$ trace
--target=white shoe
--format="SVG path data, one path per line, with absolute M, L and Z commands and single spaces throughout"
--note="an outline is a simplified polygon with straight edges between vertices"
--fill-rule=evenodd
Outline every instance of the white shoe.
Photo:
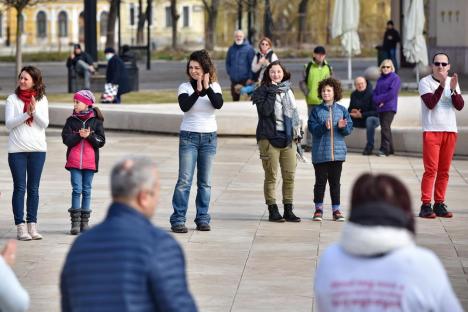
M 24 223 L 22 223 L 17 225 L 17 239 L 21 241 L 28 241 L 32 239 L 31 235 L 28 232 L 26 228 L 26 224 Z
M 37 231 L 37 223 L 27 223 L 27 226 L 29 234 L 33 240 L 39 240 L 43 238 Z

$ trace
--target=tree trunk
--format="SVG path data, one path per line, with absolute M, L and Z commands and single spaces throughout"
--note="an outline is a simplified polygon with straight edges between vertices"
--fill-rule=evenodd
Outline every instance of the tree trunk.
M 108 21 L 107 25 L 106 46 L 107 47 L 113 47 L 114 49 L 115 41 L 115 26 L 117 17 L 118 5 L 119 0 L 110 0 L 110 5 Z
M 171 7 L 172 25 L 172 49 L 176 50 L 178 49 L 177 38 L 177 26 L 178 20 L 180 16 L 177 11 L 177 0 L 171 0 L 171 4 L 170 9 Z
M 22 8 L 16 8 L 17 12 L 16 29 L 16 70 L 15 81 L 22 67 L 22 48 L 21 39 L 22 35 L 20 32 L 20 25 L 21 21 L 20 21 L 22 10 Z
M 297 40 L 298 48 L 301 48 L 303 43 L 304 43 L 305 35 L 304 33 L 307 27 L 307 16 L 308 0 L 301 0 L 299 5 L 298 14 L 298 33 Z
M 238 4 L 238 13 L 237 11 L 238 17 L 238 25 L 237 29 L 240 30 L 242 29 L 242 24 L 243 10 L 243 6 L 242 1 L 244 0 L 237 0 Z
M 206 2 L 208 1 L 204 0 L 203 1 L 205 7 L 205 11 L 207 15 L 207 21 L 205 25 L 205 49 L 210 51 L 214 50 L 215 42 L 216 27 L 217 23 L 218 11 L 220 0 L 212 0 L 210 5 Z
M 147 9 L 145 13 L 143 11 L 143 5 L 142 0 L 139 0 L 138 3 L 139 3 L 138 10 L 138 15 L 137 34 L 137 43 L 138 45 L 142 45 L 144 42 L 144 26 L 147 19 L 146 17 Z
M 272 36 L 273 36 L 272 25 L 272 15 L 271 11 L 270 2 L 269 0 L 265 0 L 264 19 L 264 36 L 269 37 L 267 38 L 273 39 Z

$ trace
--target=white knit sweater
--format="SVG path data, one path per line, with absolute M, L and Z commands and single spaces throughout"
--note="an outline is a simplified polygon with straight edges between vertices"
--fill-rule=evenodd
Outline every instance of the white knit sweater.
M 33 114 L 33 122 L 30 127 L 25 122 L 29 117 L 28 113 L 23 112 L 24 105 L 23 101 L 18 98 L 16 94 L 12 94 L 6 99 L 5 118 L 5 124 L 10 133 L 9 134 L 8 153 L 29 152 L 43 152 L 47 151 L 47 147 L 45 131 L 49 123 L 48 105 L 48 101 L 45 95 L 36 104 L 36 108 Z

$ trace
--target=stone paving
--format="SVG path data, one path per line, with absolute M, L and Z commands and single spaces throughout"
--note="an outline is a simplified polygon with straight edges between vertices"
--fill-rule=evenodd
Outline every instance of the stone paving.
M 268 222 L 262 193 L 263 173 L 254 138 L 220 138 L 214 169 L 211 213 L 213 230 L 209 232 L 194 231 L 195 225 L 188 221 L 189 233 L 175 236 L 185 249 L 190 288 L 201 311 L 312 311 L 314 306 L 313 279 L 318 257 L 325 247 L 338 238 L 342 224 L 331 221 L 330 205 L 325 206 L 325 220 L 321 223 L 311 222 L 314 175 L 311 164 L 299 164 L 297 169 L 295 198 L 296 212 L 304 221 L 298 224 L 277 224 Z M 41 241 L 18 242 L 18 255 L 15 271 L 33 299 L 30 311 L 59 311 L 59 276 L 64 258 L 74 238 L 67 234 L 69 222 L 66 210 L 69 206 L 71 189 L 68 172 L 64 170 L 65 150 L 58 129 L 48 129 L 49 150 L 42 180 L 39 214 L 39 227 L 45 238 Z M 455 212 L 455 219 L 417 220 L 418 243 L 435 251 L 446 268 L 456 292 L 465 308 L 468 309 L 468 213 L 465 203 L 468 198 L 468 160 L 454 160 L 452 168 L 446 204 Z M 162 189 L 162 196 L 154 223 L 169 231 L 168 218 L 171 212 L 171 198 L 177 175 L 178 161 L 178 137 L 170 136 L 117 132 L 108 132 L 107 144 L 101 151 L 100 171 L 95 177 L 92 204 L 94 211 L 91 222 L 96 223 L 104 217 L 109 203 L 109 171 L 114 162 L 126 154 L 138 153 L 152 156 L 159 164 Z M 347 213 L 351 185 L 357 176 L 366 171 L 392 173 L 402 178 L 411 191 L 415 214 L 418 209 L 419 187 L 423 167 L 421 158 L 396 156 L 387 158 L 369 157 L 351 153 L 343 167 L 342 182 L 342 202 Z M 2 147 L 0 161 L 0 208 L 0 246 L 8 239 L 15 239 L 15 233 L 11 210 L 12 183 L 7 161 L 6 149 Z M 193 187 L 188 220 L 194 220 L 194 189 Z M 0 145 L 5 147 L 8 139 L 6 132 L 0 132 Z

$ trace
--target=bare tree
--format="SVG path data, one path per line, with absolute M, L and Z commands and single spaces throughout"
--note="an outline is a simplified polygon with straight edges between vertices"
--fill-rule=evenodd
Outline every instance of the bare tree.
M 264 9 L 264 36 L 271 38 L 273 37 L 273 32 L 272 27 L 273 21 L 271 9 L 270 2 L 269 0 L 265 0 Z
M 15 9 L 17 14 L 16 15 L 16 73 L 18 74 L 22 67 L 22 48 L 21 39 L 22 35 L 21 31 L 24 29 L 21 29 L 22 17 L 22 13 L 25 8 L 29 6 L 34 6 L 41 2 L 44 2 L 44 0 L 1 0 L 0 3 L 3 3 L 6 7 L 10 7 Z
M 220 5 L 220 0 L 211 0 L 210 3 L 206 0 L 202 0 L 204 5 L 207 16 L 207 20 L 205 24 L 205 49 L 212 51 L 215 45 L 215 31 L 217 22 L 219 3 Z
M 147 20 L 148 12 L 148 5 L 145 11 L 143 13 L 143 0 L 139 0 L 138 3 L 139 3 L 138 10 L 138 15 L 137 34 L 137 44 L 141 46 L 144 42 L 144 26 Z
M 108 21 L 107 22 L 106 48 L 107 47 L 114 47 L 115 41 L 115 27 L 117 16 L 119 0 L 109 0 L 110 4 Z
M 180 15 L 177 10 L 177 0 L 171 0 L 170 3 L 171 14 L 172 20 L 172 47 L 175 51 L 176 50 L 178 49 L 177 40 L 177 26 L 178 20 L 180 17 Z
M 308 1 L 310 0 L 301 0 L 299 4 L 298 15 L 298 28 L 297 39 L 298 47 L 301 48 L 302 44 L 304 41 L 304 33 L 307 27 L 307 15 Z

